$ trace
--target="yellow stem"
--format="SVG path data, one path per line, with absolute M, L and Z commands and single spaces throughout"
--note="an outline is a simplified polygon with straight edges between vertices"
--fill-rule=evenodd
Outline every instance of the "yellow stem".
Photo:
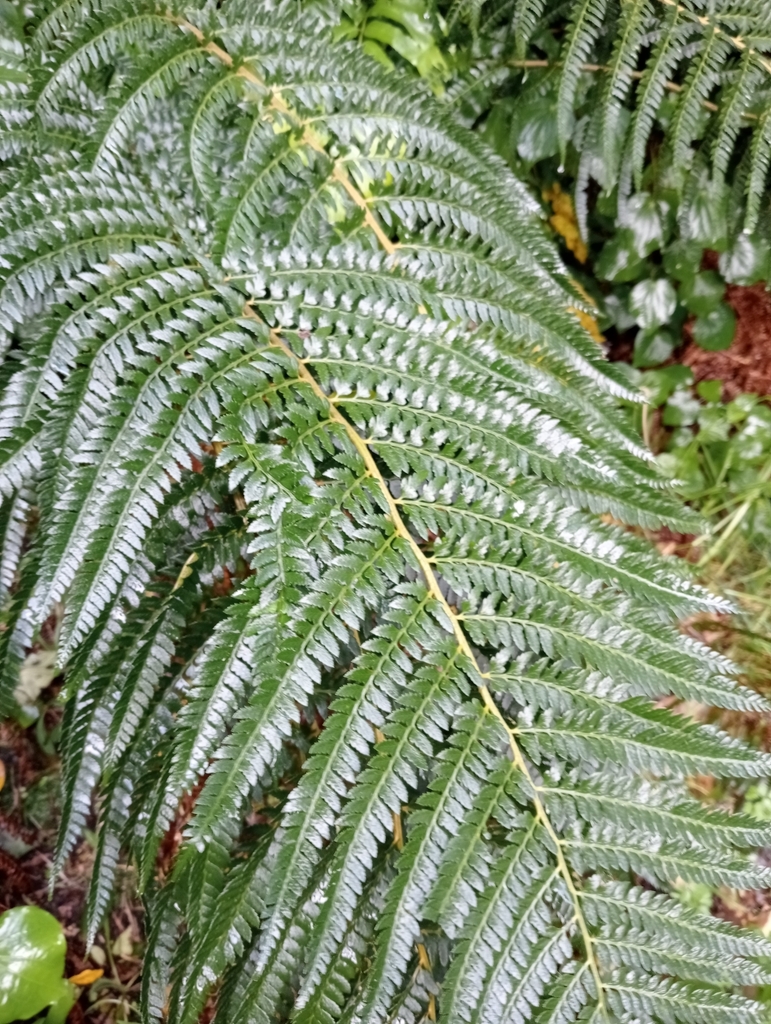
M 459 650 L 473 667 L 480 680 L 490 679 L 490 674 L 481 670 L 457 615 L 442 593 L 438 580 L 426 555 L 410 533 L 368 446 L 352 425 L 330 400 L 304 362 L 300 360 L 274 329 L 269 334 L 271 344 L 280 349 L 299 365 L 297 374 L 329 408 L 329 418 L 343 428 L 364 462 L 368 474 L 378 485 L 388 508 L 388 513 L 397 534 L 408 543 L 422 571 L 429 592 L 444 612 L 451 627 Z M 483 681 L 477 685 L 486 710 L 497 719 L 506 732 L 513 760 L 526 779 L 536 816 L 554 845 L 558 871 L 562 876 L 574 905 L 576 918 L 585 946 L 587 961 L 595 983 L 599 1008 L 605 1014 L 603 989 L 592 939 L 580 905 L 580 899 L 562 848 L 563 844 L 549 819 L 544 805 L 513 731 L 493 699 L 487 684 Z
M 270 343 L 298 363 L 298 375 L 329 408 L 329 418 L 343 428 L 362 458 L 368 474 L 376 481 L 386 502 L 395 532 L 409 544 L 424 576 L 429 592 L 442 608 L 452 628 L 459 650 L 468 660 L 481 680 L 489 679 L 489 673 L 482 672 L 456 615 L 441 592 L 438 581 L 424 553 L 409 532 L 366 442 L 328 397 L 306 366 L 294 353 L 275 330 L 269 330 Z M 599 1010 L 605 1015 L 603 990 L 591 936 L 580 906 L 580 900 L 562 849 L 562 843 L 551 823 L 513 732 L 495 703 L 486 683 L 480 682 L 479 691 L 485 707 L 500 723 L 507 734 L 513 759 L 527 781 L 536 815 L 554 846 L 558 869 L 564 880 L 575 907 L 576 917 L 584 942 L 587 961 L 595 982 Z M 336 163 L 332 177 L 339 182 L 353 200 L 365 213 L 365 220 L 389 256 L 397 247 L 386 235 L 372 213 L 365 199 L 352 183 L 341 164 Z M 204 48 L 229 67 L 233 66 L 232 57 L 216 44 L 209 42 Z M 247 68 L 241 66 L 236 73 L 257 85 L 264 86 L 263 82 Z M 203 42 L 203 33 L 189 22 L 178 20 L 177 24 L 193 33 L 199 41 Z M 274 95 L 272 101 L 273 107 L 292 116 L 283 98 Z M 307 141 L 316 149 L 327 152 L 317 137 L 306 132 Z
M 351 181 L 342 161 L 336 161 L 331 177 L 340 184 L 358 207 L 363 210 L 365 223 L 373 231 L 384 250 L 390 255 L 398 248 L 398 244 L 390 240 L 370 208 L 365 198 Z M 233 68 L 233 57 L 213 41 L 209 41 L 201 48 L 214 56 L 229 68 Z M 285 100 L 275 91 L 271 98 L 270 107 L 292 118 L 301 125 L 301 120 L 295 116 Z M 316 132 L 306 127 L 302 140 L 317 152 L 326 154 L 326 148 Z M 245 65 L 241 65 L 234 73 L 253 84 L 266 89 L 266 83 Z M 183 19 L 170 19 L 181 28 L 190 32 L 200 44 L 204 44 L 204 34 L 193 24 Z
M 724 35 L 738 50 L 743 51 L 747 49 L 747 44 L 741 36 L 732 36 L 712 17 L 705 15 L 699 15 L 687 8 L 676 0 L 659 0 L 666 6 L 675 7 L 679 13 L 684 13 L 700 24 L 705 27 L 712 27 L 715 33 Z M 755 54 L 757 60 L 765 70 L 771 73 L 771 62 L 759 54 Z
M 394 253 L 398 246 L 390 240 L 375 217 L 365 199 L 352 183 L 341 163 L 337 161 L 335 165 L 332 178 L 340 183 L 357 206 L 364 211 L 364 220 L 373 231 L 384 250 L 390 255 Z

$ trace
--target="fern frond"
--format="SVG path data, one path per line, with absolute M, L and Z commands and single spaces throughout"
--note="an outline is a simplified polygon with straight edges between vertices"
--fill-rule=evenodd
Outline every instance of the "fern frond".
M 731 47 L 718 28 L 710 26 L 705 33 L 705 38 L 701 41 L 700 52 L 696 60 L 691 64 L 679 98 L 677 109 L 670 130 L 670 138 L 673 149 L 673 160 L 677 166 L 683 166 L 687 158 L 690 147 L 699 130 L 698 122 L 703 103 L 718 81 Z
M 560 143 L 563 161 L 572 126 L 574 100 L 582 65 L 586 60 L 592 46 L 601 30 L 607 6 L 607 0 L 579 0 L 571 12 L 571 18 L 562 52 L 562 71 L 559 82 L 557 102 L 557 132 Z
M 408 839 L 398 862 L 397 874 L 386 896 L 384 908 L 378 924 L 377 950 L 362 997 L 364 1021 L 382 1020 L 395 993 L 396 985 L 411 957 L 413 943 L 419 939 L 419 923 L 423 916 L 424 891 L 437 879 L 457 826 L 459 810 L 477 798 L 487 777 L 499 761 L 499 751 L 506 738 L 499 725 L 480 702 L 476 702 L 462 709 L 455 723 L 451 743 L 443 753 L 426 793 L 420 799 L 418 808 L 410 817 Z
M 769 837 L 760 822 L 700 809 L 683 786 L 689 772 L 751 778 L 769 772 L 766 754 L 651 703 L 664 695 L 758 711 L 766 702 L 736 682 L 731 662 L 677 632 L 676 619 L 728 606 L 613 520 L 690 526 L 617 402 L 640 400 L 574 317 L 574 293 L 525 187 L 439 102 L 351 47 L 333 44 L 331 6 L 306 11 L 319 39 L 300 31 L 295 6 L 241 2 L 168 9 L 149 1 L 68 0 L 47 10 L 31 36 L 30 166 L 0 199 L 4 344 L 0 450 L 3 706 L 10 705 L 18 663 L 57 601 L 65 606 L 58 652 L 65 676 L 64 812 L 56 865 L 68 855 L 99 794 L 97 853 L 86 918 L 91 935 L 106 910 L 123 847 L 135 866 L 149 921 L 142 1019 L 191 1024 L 213 992 L 225 1024 L 405 1020 L 574 1022 L 628 1016 L 669 1021 L 752 1019 L 753 1006 L 709 983 L 763 983 L 764 941 L 685 912 L 668 896 L 632 887 L 637 876 L 664 890 L 679 877 L 750 887 L 767 879 L 749 850 Z M 602 22 L 616 7 L 582 2 L 566 39 L 560 134 L 564 146 L 583 64 L 595 45 L 610 46 L 612 102 L 626 105 L 644 45 L 654 45 L 638 89 L 637 148 L 645 147 L 664 81 L 702 25 L 678 7 L 665 25 L 647 2 L 626 11 L 615 50 Z M 715 68 L 723 37 L 684 82 L 678 133 L 686 149 L 699 132 L 702 101 L 725 84 Z M 548 8 L 532 2 L 515 8 L 522 40 Z M 170 869 L 160 878 L 155 861 L 179 843 Z M 738 111 L 754 74 L 750 61 L 734 102 Z M 721 126 L 717 152 L 727 153 L 737 139 Z
M 754 131 L 750 151 L 750 167 L 747 183 L 747 211 L 745 228 L 750 234 L 756 226 L 771 160 L 771 108 L 760 116 L 757 127 Z
M 737 70 L 733 78 L 721 92 L 715 136 L 712 145 L 712 156 L 715 173 L 721 177 L 725 175 L 736 144 L 737 137 L 742 127 L 742 114 L 749 109 L 754 89 L 762 82 L 765 70 L 752 49 L 748 49 L 743 53 Z
M 582 153 L 576 199 L 580 225 L 585 219 L 579 207 L 590 174 L 609 192 L 617 185 L 625 195 L 632 180 L 640 188 L 654 126 L 665 136 L 674 175 L 669 183 L 681 191 L 686 186 L 687 170 L 696 156 L 711 155 L 711 172 L 720 180 L 732 162 L 739 166 L 748 152 L 762 150 L 771 72 L 768 13 L 763 3 L 751 3 L 738 8 L 728 3 L 654 3 L 644 0 L 571 0 L 566 4 L 546 4 L 541 0 L 518 0 L 512 13 L 508 4 L 490 4 L 486 27 L 487 49 L 463 84 L 473 91 L 475 74 L 504 87 L 519 73 L 552 76 L 557 92 L 557 132 L 563 164 L 571 140 Z M 745 228 L 752 231 L 756 222 L 756 206 L 767 179 L 767 165 L 756 159 L 754 177 L 748 191 Z M 672 100 L 672 113 L 661 109 L 665 94 Z M 573 139 L 573 123 L 581 126 Z M 534 38 L 537 24 L 542 38 Z
M 653 13 L 651 0 L 632 0 L 621 5 L 621 21 L 619 33 L 614 41 L 601 112 L 600 138 L 608 179 L 613 180 L 618 172 L 618 152 L 617 137 L 619 130 L 619 116 L 633 82 L 639 53 L 645 42 L 645 32 Z
M 543 13 L 547 0 L 515 0 L 515 5 L 513 17 L 517 44 L 517 53 L 520 58 L 524 57 L 525 51 L 537 24 Z

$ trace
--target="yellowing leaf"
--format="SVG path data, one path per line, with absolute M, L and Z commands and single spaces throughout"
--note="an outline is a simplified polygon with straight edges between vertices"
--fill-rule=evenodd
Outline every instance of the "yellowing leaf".
M 579 321 L 592 338 L 600 344 L 604 342 L 605 338 L 600 332 L 595 318 L 588 313 L 576 307 L 570 306 L 569 310 Z
M 543 198 L 551 203 L 554 213 L 548 220 L 554 230 L 564 238 L 566 246 L 576 257 L 580 263 L 584 263 L 588 256 L 588 249 L 580 235 L 572 200 L 568 194 L 563 193 L 559 184 L 555 183 L 552 188 L 543 192 Z
M 27 655 L 22 664 L 19 674 L 19 683 L 14 692 L 14 696 L 18 704 L 23 706 L 33 704 L 37 699 L 42 691 L 50 684 L 57 674 L 56 652 L 47 650 L 34 651 Z
M 187 559 L 181 569 L 173 588 L 173 592 L 177 590 L 181 586 L 185 579 L 193 573 L 192 564 L 198 560 L 198 556 L 197 552 L 193 552 Z
M 102 977 L 104 973 L 103 969 L 86 969 L 73 976 L 68 979 L 71 983 L 81 986 L 88 986 L 92 984 L 97 980 Z
M 106 963 L 106 955 L 104 950 L 100 946 L 93 945 L 89 951 L 88 957 L 98 964 L 102 966 Z

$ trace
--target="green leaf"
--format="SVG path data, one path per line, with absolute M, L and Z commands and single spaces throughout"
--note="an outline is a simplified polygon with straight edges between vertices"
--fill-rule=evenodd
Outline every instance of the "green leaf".
M 610 239 L 606 242 L 595 264 L 595 270 L 598 277 L 616 283 L 632 281 L 640 277 L 646 270 L 646 264 L 639 255 L 634 234 L 630 228 L 622 228 Z
M 663 267 L 668 276 L 680 282 L 686 282 L 699 271 L 703 253 L 703 247 L 699 242 L 689 241 L 685 239 L 678 239 L 667 247 L 663 255 Z
M 0 990 L 0 1024 L 9 1024 L 32 1017 L 49 1007 L 55 1005 L 54 1017 L 49 1018 L 53 1024 L 63 1021 L 77 997 L 77 991 L 63 977 L 66 943 L 60 923 L 44 909 L 33 906 L 11 908 L 0 916 L 0 976 L 3 980 Z
M 719 380 L 703 380 L 696 385 L 697 394 L 707 403 L 716 403 L 720 402 L 722 391 L 722 382 Z
M 678 294 L 680 300 L 689 312 L 701 316 L 709 314 L 721 304 L 725 291 L 725 283 L 721 276 L 715 271 L 702 271 L 682 281 Z
M 362 43 L 362 47 L 363 51 L 376 60 L 389 70 L 393 70 L 395 66 L 383 47 L 371 38 L 365 38 Z
M 719 256 L 719 270 L 730 284 L 750 285 L 767 280 L 771 271 L 771 247 L 766 239 L 759 236 L 740 233 L 731 248 Z
M 736 424 L 743 423 L 752 412 L 756 409 L 758 401 L 757 395 L 751 394 L 739 394 L 737 398 L 728 403 L 726 407 L 726 413 L 728 420 L 731 424 Z
M 657 280 L 642 281 L 635 285 L 631 291 L 629 303 L 630 311 L 634 316 L 639 326 L 645 330 L 655 329 L 669 322 L 677 307 L 677 296 L 671 283 L 665 277 Z
M 378 44 L 384 44 L 391 47 L 414 66 L 422 76 L 427 76 L 433 71 L 445 72 L 448 67 L 434 38 L 431 21 L 426 8 L 422 0 L 378 0 L 367 13 L 367 19 L 361 37 L 372 45 L 366 49 L 383 62 L 378 50 L 386 54 Z
M 656 198 L 650 193 L 644 192 L 633 196 L 624 202 L 619 211 L 619 224 L 630 231 L 632 235 L 634 249 L 640 258 L 644 258 L 663 246 L 669 233 L 669 205 L 665 200 Z
M 677 363 L 673 365 L 648 372 L 643 375 L 643 390 L 651 404 L 657 407 L 665 403 L 678 387 L 691 383 L 693 375 L 689 367 Z
M 680 387 L 670 397 L 664 410 L 662 419 L 665 426 L 687 426 L 697 421 L 701 408 L 700 403 L 694 398 L 689 389 Z
M 679 216 L 682 236 L 685 240 L 693 242 L 705 248 L 721 251 L 726 248 L 728 233 L 727 215 L 728 195 L 725 185 L 721 181 L 707 180 L 699 183 L 692 191 L 687 202 L 682 203 Z
M 719 305 L 706 314 L 697 317 L 692 328 L 694 338 L 701 348 L 710 351 L 717 351 L 727 349 L 732 343 L 736 327 L 736 318 L 732 308 L 722 301 Z
M 639 331 L 635 337 L 634 352 L 634 366 L 642 368 L 659 365 L 667 360 L 671 355 L 675 345 L 673 336 L 669 331 L 655 327 Z
M 548 96 L 535 98 L 525 102 L 515 104 L 511 128 L 518 155 L 529 164 L 556 155 L 559 151 L 559 140 L 557 132 L 556 111 L 556 97 Z

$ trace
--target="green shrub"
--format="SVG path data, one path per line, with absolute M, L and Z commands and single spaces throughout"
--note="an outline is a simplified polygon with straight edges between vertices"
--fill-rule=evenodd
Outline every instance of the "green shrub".
M 767 755 L 652 704 L 664 694 L 733 709 L 765 709 L 765 701 L 733 680 L 731 663 L 676 631 L 676 618 L 725 606 L 619 523 L 692 530 L 696 518 L 676 502 L 616 403 L 638 399 L 576 319 L 587 312 L 541 229 L 526 187 L 420 83 L 381 68 L 356 44 L 332 44 L 340 12 L 239 0 L 176 7 L 147 1 L 64 0 L 8 45 L 2 254 L 3 430 L 2 464 L 3 706 L 10 710 L 17 663 L 38 628 L 63 603 L 58 652 L 66 673 L 63 735 L 64 810 L 57 867 L 74 846 L 99 791 L 98 845 L 87 915 L 92 936 L 106 911 L 121 849 L 131 857 L 148 911 L 142 1019 L 192 1022 L 216 988 L 218 1021 L 524 1021 L 674 1021 L 725 1024 L 758 1018 L 759 1007 L 730 987 L 764 982 L 767 941 L 686 909 L 666 894 L 675 879 L 752 888 L 769 882 L 750 849 L 771 840 L 766 824 L 702 810 L 682 784 L 688 772 L 755 779 L 769 772 Z

